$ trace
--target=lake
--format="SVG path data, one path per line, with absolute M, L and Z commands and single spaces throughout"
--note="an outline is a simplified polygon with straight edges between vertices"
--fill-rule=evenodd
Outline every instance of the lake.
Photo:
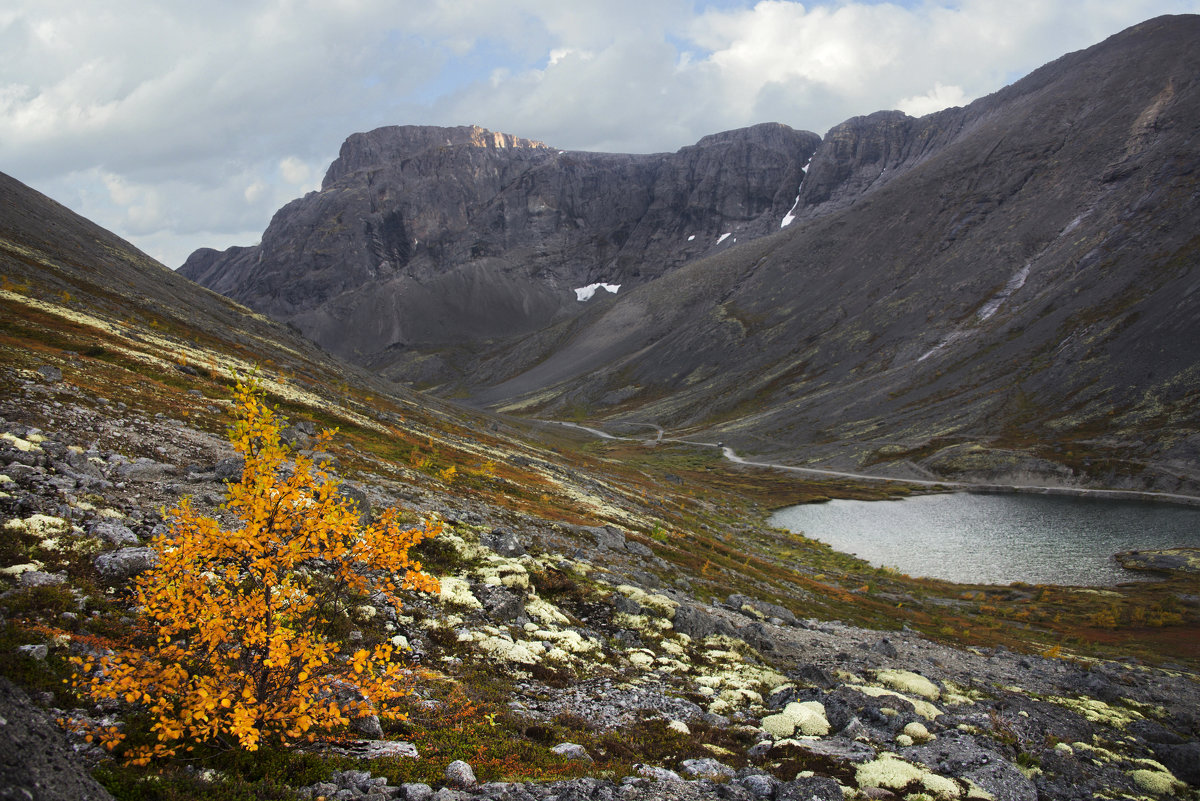
M 1143 502 L 1062 496 L 954 493 L 911 497 L 893 501 L 834 501 L 783 508 L 772 515 L 770 524 L 828 543 L 836 550 L 855 555 L 877 567 L 890 566 L 906 574 L 965 583 L 1009 584 L 1015 582 L 1099 586 L 1152 578 L 1153 574 L 1123 569 L 1112 557 L 1116 552 L 1185 546 L 1200 547 L 1200 508 Z

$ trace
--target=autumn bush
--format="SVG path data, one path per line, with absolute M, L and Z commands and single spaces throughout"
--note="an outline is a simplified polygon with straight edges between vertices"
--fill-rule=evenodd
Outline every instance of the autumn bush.
M 388 509 L 368 525 L 339 490 L 339 482 L 305 455 L 294 453 L 279 439 L 283 421 L 266 403 L 254 380 L 238 381 L 230 441 L 246 461 L 240 481 L 229 486 L 225 509 L 240 521 L 240 527 L 224 531 L 216 519 L 195 511 L 186 499 L 172 512 L 170 530 L 152 541 L 158 564 L 137 578 L 133 602 L 141 615 L 130 643 L 93 658 L 77 658 L 73 684 L 92 699 L 125 702 L 151 718 L 152 743 L 126 747 L 123 733 L 110 727 L 95 734 L 110 750 L 119 746 L 131 763 L 140 764 L 203 744 L 256 750 L 261 743 L 287 745 L 366 716 L 401 717 L 397 703 L 411 691 L 412 678 L 388 643 L 346 652 L 335 636 L 351 608 L 370 599 L 399 606 L 401 590 L 437 591 L 437 584 L 409 554 L 409 548 L 439 532 L 436 520 L 405 528 L 396 509 Z M 326 430 L 315 448 L 322 451 L 334 434 Z

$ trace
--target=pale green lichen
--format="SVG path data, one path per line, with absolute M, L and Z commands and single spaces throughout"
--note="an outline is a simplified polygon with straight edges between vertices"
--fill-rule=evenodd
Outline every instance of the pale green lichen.
M 17 450 L 23 452 L 41 452 L 42 448 L 36 443 L 28 439 L 23 439 L 7 432 L 0 434 L 0 438 L 6 441 Z
M 902 747 L 908 747 L 914 745 L 914 741 L 912 737 L 906 734 L 902 733 L 895 736 L 894 741 Z
M 923 743 L 928 741 L 933 738 L 925 725 L 916 721 L 907 724 L 903 729 L 903 733 L 911 738 L 914 742 Z
M 1131 709 L 1114 707 L 1100 700 L 1088 697 L 1072 698 L 1053 696 L 1044 696 L 1045 700 L 1073 711 L 1091 722 L 1111 726 L 1115 728 L 1123 728 L 1133 721 L 1145 718 L 1141 713 Z
M 921 780 L 928 772 L 888 752 L 884 752 L 876 759 L 857 766 L 855 777 L 859 788 L 878 787 L 893 789 L 902 789 L 912 782 Z
M 3 568 L 0 568 L 0 574 L 12 577 L 17 577 L 26 572 L 34 572 L 40 570 L 43 566 L 41 562 L 35 562 L 19 564 Z
M 777 739 L 789 738 L 798 733 L 808 736 L 823 736 L 829 734 L 830 728 L 824 706 L 815 700 L 805 702 L 791 702 L 779 713 L 762 719 L 762 728 Z
M 931 701 L 939 700 L 941 692 L 937 685 L 925 677 L 910 671 L 890 669 L 876 671 L 876 679 L 891 688 L 909 695 L 916 695 Z
M 482 609 L 482 604 L 473 594 L 467 581 L 454 577 L 443 577 L 439 579 L 440 589 L 438 595 L 439 600 L 444 604 L 471 609 Z
M 632 585 L 623 584 L 616 587 L 616 591 L 642 606 L 655 612 L 660 615 L 669 619 L 673 618 L 680 604 L 662 594 L 648 593 L 640 588 Z
M 1138 769 L 1129 773 L 1132 779 L 1145 791 L 1158 795 L 1174 795 L 1180 790 L 1186 789 L 1186 784 L 1178 780 L 1171 772 L 1166 770 Z
M 10 519 L 4 525 L 4 530 L 16 533 L 23 532 L 45 540 L 64 534 L 72 532 L 72 525 L 62 518 L 36 513 L 24 519 Z
M 498 636 L 486 636 L 476 642 L 478 647 L 486 653 L 499 661 L 530 665 L 539 663 L 539 655 L 545 651 L 540 644 L 513 640 Z
M 921 779 L 922 786 L 938 798 L 947 799 L 956 799 L 961 797 L 962 793 L 961 787 L 957 783 L 950 779 L 933 773 L 927 773 Z
M 529 616 L 538 620 L 545 624 L 551 624 L 566 625 L 570 622 L 568 617 L 552 604 L 536 595 L 527 599 L 525 605 L 526 612 Z
M 903 699 L 912 705 L 916 713 L 927 720 L 933 720 L 942 713 L 935 705 L 921 699 L 909 697 L 894 691 L 868 685 L 845 685 L 845 686 L 873 697 L 893 697 Z

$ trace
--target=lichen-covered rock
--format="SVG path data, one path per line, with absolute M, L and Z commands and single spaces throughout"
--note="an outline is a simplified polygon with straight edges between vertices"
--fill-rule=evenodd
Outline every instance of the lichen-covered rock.
M 728 779 L 736 776 L 736 771 L 731 767 L 711 758 L 700 758 L 682 760 L 680 767 L 684 775 L 694 779 L 704 778 L 711 779 Z
M 139 539 L 135 533 L 126 526 L 112 521 L 101 521 L 93 526 L 90 533 L 114 545 L 121 546 L 134 546 L 139 543 Z
M 592 757 L 583 746 L 573 743 L 562 743 L 551 748 L 552 752 L 572 761 L 594 762 Z
M 102 554 L 96 557 L 94 564 L 102 579 L 110 583 L 118 583 L 129 579 L 153 567 L 157 561 L 157 553 L 150 547 L 130 547 Z
M 496 529 L 480 536 L 480 544 L 500 555 L 506 557 L 518 557 L 526 554 L 526 549 L 514 533 L 504 529 Z
M 448 765 L 445 771 L 444 777 L 448 785 L 455 788 L 465 788 L 474 786 L 477 782 L 476 778 L 470 765 L 464 761 L 460 760 L 455 760 Z

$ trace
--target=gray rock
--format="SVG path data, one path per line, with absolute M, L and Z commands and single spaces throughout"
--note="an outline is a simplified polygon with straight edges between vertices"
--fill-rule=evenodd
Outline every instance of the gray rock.
M 619 551 L 625 551 L 626 541 L 624 533 L 612 526 L 605 526 L 603 527 L 594 527 L 587 530 L 592 533 L 595 538 L 598 549 L 603 552 L 612 550 Z
M 339 486 L 338 491 L 339 495 L 350 501 L 364 520 L 369 519 L 372 513 L 372 506 L 370 501 L 364 490 L 358 485 L 344 482 Z
M 383 736 L 383 732 L 380 720 L 377 715 L 367 715 L 360 717 L 351 719 L 350 724 L 351 729 L 366 738 L 374 740 L 380 740 Z
M 91 529 L 91 534 L 103 539 L 112 544 L 120 546 L 138 545 L 139 539 L 136 534 L 126 526 L 110 521 L 103 521 L 94 525 Z
M 63 376 L 60 368 L 50 365 L 42 365 L 35 369 L 47 383 L 55 383 L 61 381 Z
M 694 779 L 704 778 L 713 779 L 724 779 L 736 777 L 736 771 L 731 767 L 711 758 L 700 758 L 698 759 L 686 759 L 681 762 L 681 769 L 684 775 Z
M 102 579 L 109 583 L 115 583 L 127 580 L 153 567 L 157 561 L 157 553 L 150 547 L 130 547 L 102 554 L 96 557 L 94 564 Z
M 636 555 L 649 558 L 654 556 L 653 552 L 648 546 L 633 540 L 626 540 L 625 547 L 627 551 Z
M 829 778 L 815 776 L 798 778 L 793 781 L 782 784 L 778 789 L 776 796 L 776 801 L 844 801 L 844 796 L 837 781 Z
M 553 747 L 551 751 L 569 760 L 577 761 L 594 762 L 591 756 L 583 746 L 572 743 L 562 743 Z
M 44 660 L 48 655 L 48 646 L 45 644 L 27 644 L 18 646 L 17 651 L 36 660 Z
M 474 786 L 477 782 L 476 778 L 470 765 L 464 761 L 460 760 L 455 760 L 448 765 L 445 771 L 445 779 L 449 786 L 456 788 L 464 788 Z
M 636 764 L 635 769 L 637 775 L 651 779 L 657 782 L 683 782 L 682 777 L 674 771 L 660 767 L 641 764 Z
M 713 634 L 723 634 L 736 637 L 736 633 L 729 623 L 698 607 L 684 604 L 680 606 L 676 612 L 673 622 L 675 630 L 680 633 L 685 634 L 696 640 L 702 639 Z
M 482 605 L 485 612 L 490 619 L 497 621 L 510 621 L 515 620 L 525 614 L 525 598 L 523 594 L 503 586 L 487 585 L 478 585 L 472 588 L 473 593 Z
M 113 801 L 112 796 L 93 779 L 76 756 L 63 731 L 40 710 L 23 691 L 4 677 L 0 677 L 0 763 L 0 799 L 35 799 L 39 801 Z
M 432 797 L 434 792 L 430 785 L 423 783 L 405 783 L 401 785 L 402 797 L 407 801 L 428 801 Z
M 118 478 L 125 480 L 142 482 L 159 481 L 168 475 L 172 475 L 177 471 L 173 465 L 156 461 L 145 457 L 139 457 L 133 461 L 117 466 L 115 473 Z
M 480 544 L 498 554 L 507 557 L 516 557 L 526 554 L 526 549 L 514 533 L 503 529 L 496 529 L 480 536 Z
M 752 796 L 763 801 L 767 801 L 774 798 L 781 782 L 773 776 L 761 774 L 752 774 L 741 778 L 737 780 Z
M 66 583 L 66 578 L 65 574 L 57 573 L 52 574 L 40 571 L 28 571 L 20 575 L 19 580 L 19 586 L 23 588 L 29 588 L 60 585 Z
M 212 469 L 216 480 L 223 482 L 230 482 L 240 480 L 244 469 L 245 459 L 239 455 L 226 458 L 217 462 Z

